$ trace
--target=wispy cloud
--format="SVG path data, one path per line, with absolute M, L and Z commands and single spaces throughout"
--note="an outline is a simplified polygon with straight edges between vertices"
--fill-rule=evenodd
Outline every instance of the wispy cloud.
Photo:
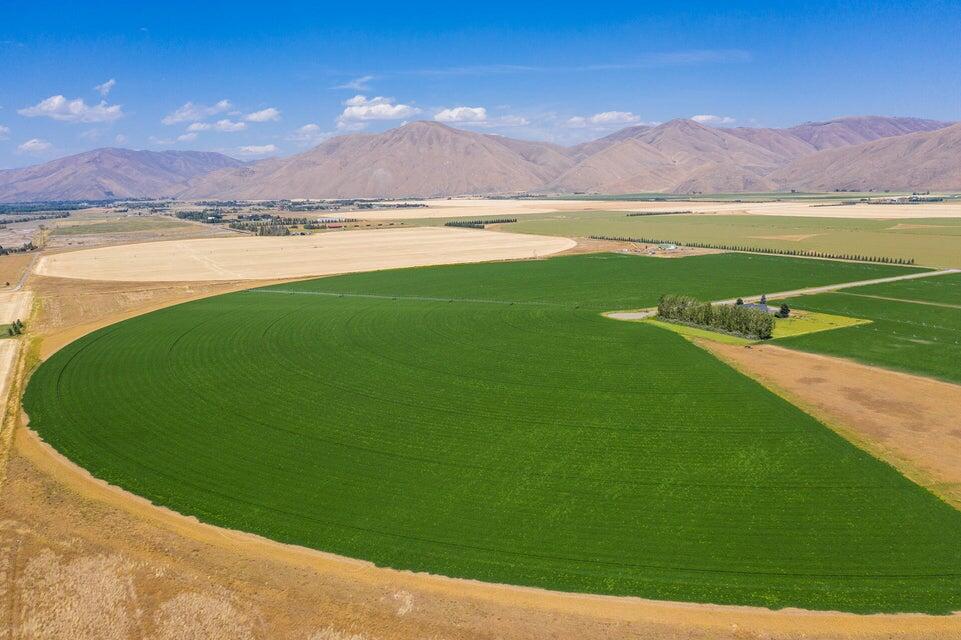
M 735 118 L 727 116 L 722 116 L 710 114 L 701 114 L 692 116 L 691 119 L 698 123 L 712 126 L 733 124 L 737 121 Z
M 278 147 L 273 144 L 268 144 L 264 145 L 252 145 L 242 146 L 237 149 L 237 153 L 240 155 L 248 155 L 253 156 L 273 154 L 279 151 Z
M 230 100 L 224 99 L 213 105 L 209 106 L 194 103 L 189 101 L 163 118 L 161 122 L 166 125 L 171 125 L 186 122 L 194 122 L 229 111 L 233 106 Z
M 250 113 L 244 116 L 244 120 L 251 122 L 259 122 L 276 121 L 280 119 L 281 113 L 279 110 L 273 107 L 268 108 Z
M 236 122 L 229 119 L 221 119 L 213 124 L 213 129 L 220 132 L 225 132 L 229 133 L 242 131 L 246 129 L 247 127 L 246 123 L 242 122 Z
M 47 151 L 52 148 L 52 144 L 44 140 L 38 138 L 34 138 L 24 142 L 17 147 L 18 153 L 39 154 Z
M 710 64 L 723 64 L 744 63 L 752 61 L 752 54 L 746 50 L 732 49 L 707 49 L 669 52 L 655 52 L 644 54 L 629 60 L 575 65 L 561 65 L 553 66 L 510 64 L 474 65 L 428 68 L 393 71 L 389 75 L 458 76 L 475 76 L 550 73 L 559 73 L 645 69 L 678 66 L 688 66 Z
M 18 110 L 19 114 L 26 117 L 47 117 L 61 122 L 79 123 L 110 122 L 124 117 L 121 105 L 109 105 L 103 101 L 96 105 L 87 105 L 82 98 L 68 100 L 62 95 L 55 95 L 43 100 L 36 105 Z
M 9 127 L 4 126 L 0 124 L 0 140 L 4 140 L 8 138 L 9 136 L 10 131 Z
M 322 127 L 314 123 L 310 123 L 300 127 L 288 135 L 287 139 L 297 143 L 302 146 L 307 146 L 314 145 L 335 134 L 331 132 L 324 131 Z
M 335 89 L 347 89 L 357 91 L 368 91 L 371 89 L 370 82 L 375 79 L 375 75 L 365 75 L 332 87 Z
M 98 92 L 101 96 L 105 98 L 110 92 L 116 84 L 116 80 L 112 78 L 105 82 L 95 86 L 94 90 Z

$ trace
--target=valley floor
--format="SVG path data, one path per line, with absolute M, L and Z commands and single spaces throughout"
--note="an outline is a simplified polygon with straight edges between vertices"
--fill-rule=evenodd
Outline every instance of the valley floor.
M 616 637 L 700 639 L 729 638 L 961 638 L 961 616 L 859 615 L 701 605 L 569 594 L 400 572 L 213 527 L 148 504 L 141 499 L 96 480 L 45 445 L 18 419 L 2 427 L 14 436 L 12 446 L 1 454 L 7 477 L 0 490 L 0 626 L 14 638 L 302 638 L 306 640 L 378 640 L 390 638 L 575 637 L 587 639 Z M 804 354 L 796 371 L 781 366 L 781 348 L 719 347 L 714 352 L 823 418 L 860 445 L 889 460 L 919 482 L 930 479 L 957 503 L 959 439 L 951 433 L 951 407 L 957 407 L 961 387 L 876 369 L 833 358 Z M 42 303 L 43 314 L 35 318 L 43 356 L 95 328 L 178 302 L 263 283 L 252 282 L 164 283 L 99 282 L 33 277 L 31 287 Z M 928 430 L 920 432 L 910 413 L 921 412 Z M 825 387 L 844 381 L 837 396 L 823 393 Z

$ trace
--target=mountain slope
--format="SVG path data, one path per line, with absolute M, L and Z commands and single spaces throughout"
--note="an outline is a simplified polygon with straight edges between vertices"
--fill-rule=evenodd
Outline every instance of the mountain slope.
M 838 118 L 830 121 L 805 123 L 783 130 L 810 144 L 816 151 L 860 144 L 884 138 L 925 131 L 934 131 L 951 125 L 953 123 L 915 118 L 870 116 L 855 116 Z
M 824 151 L 801 159 L 771 174 L 770 179 L 781 188 L 814 191 L 852 190 L 857 191 L 884 190 L 961 190 L 961 123 L 946 128 L 881 139 L 863 144 Z
M 545 143 L 521 141 L 455 129 L 434 122 L 415 122 L 380 134 L 343 136 L 329 140 L 304 153 L 243 168 L 217 172 L 194 181 L 180 196 L 186 199 L 221 196 L 256 199 L 286 197 L 439 197 L 464 194 L 505 193 L 536 189 L 573 163 L 561 148 Z
M 725 132 L 770 151 L 786 161 L 791 161 L 818 151 L 813 145 L 787 130 L 782 129 L 737 127 L 725 129 Z
M 242 166 L 244 163 L 219 153 L 187 151 L 139 151 L 111 148 L 103 148 L 24 168 L 0 172 L 0 201 L 87 200 L 152 197 L 166 195 L 174 185 L 182 185 L 188 180 L 221 168 Z
M 675 120 L 638 132 L 627 139 L 616 142 L 589 156 L 551 183 L 551 188 L 558 191 L 587 191 L 605 193 L 624 193 L 658 191 L 670 191 L 680 193 L 695 191 L 724 191 L 765 189 L 770 186 L 763 176 L 786 162 L 776 153 L 732 135 L 721 129 L 710 128 L 689 120 Z

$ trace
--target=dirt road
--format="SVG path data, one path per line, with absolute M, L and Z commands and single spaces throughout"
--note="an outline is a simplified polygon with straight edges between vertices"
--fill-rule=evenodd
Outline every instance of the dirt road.
M 944 269 L 936 271 L 923 271 L 897 276 L 867 280 L 849 282 L 795 290 L 745 296 L 739 298 L 745 302 L 758 302 L 763 295 L 772 300 L 830 292 L 849 288 L 907 280 L 961 273 L 961 269 Z M 636 311 L 621 311 L 605 313 L 606 317 L 618 320 L 633 321 L 642 320 L 656 315 L 656 309 L 650 308 Z M 713 301 L 714 304 L 732 304 L 736 302 L 736 298 Z

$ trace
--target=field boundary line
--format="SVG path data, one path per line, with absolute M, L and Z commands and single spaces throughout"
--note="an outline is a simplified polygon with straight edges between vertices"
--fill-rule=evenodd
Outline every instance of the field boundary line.
M 870 280 L 854 281 L 788 291 L 776 292 L 712 301 L 713 304 L 734 304 L 739 299 L 747 303 L 759 302 L 763 294 L 770 301 L 809 295 L 837 292 L 842 289 L 852 288 L 922 278 L 940 276 L 961 273 L 961 269 L 951 268 L 875 279 Z M 652 307 L 638 310 L 604 312 L 604 315 L 612 319 L 630 321 L 646 319 L 656 314 L 656 307 Z M 864 295 L 862 294 L 849 294 L 853 295 Z
M 920 300 L 891 297 L 867 294 L 857 293 L 840 290 L 833 293 L 839 294 L 866 298 L 906 303 L 932 306 L 946 308 L 957 309 L 961 309 L 961 305 Z
M 836 291 L 842 289 L 894 282 L 921 278 L 932 277 L 961 273 L 961 269 L 951 269 L 928 271 L 868 280 L 856 281 L 807 288 L 766 294 L 767 299 L 803 296 Z M 741 297 L 744 302 L 756 302 L 760 300 L 761 295 Z M 715 301 L 716 304 L 735 303 L 736 299 Z

